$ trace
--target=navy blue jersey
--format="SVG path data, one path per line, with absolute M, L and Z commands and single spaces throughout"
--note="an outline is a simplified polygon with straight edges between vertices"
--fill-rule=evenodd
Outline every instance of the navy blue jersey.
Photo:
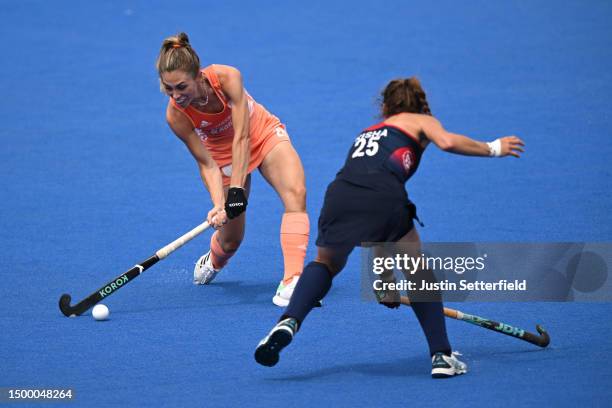
M 365 130 L 359 134 L 349 152 L 343 168 L 337 173 L 337 178 L 345 180 L 354 184 L 379 190 L 383 190 L 398 183 L 402 185 L 414 174 L 418 167 L 423 150 L 417 139 L 400 128 L 384 123 L 380 123 Z

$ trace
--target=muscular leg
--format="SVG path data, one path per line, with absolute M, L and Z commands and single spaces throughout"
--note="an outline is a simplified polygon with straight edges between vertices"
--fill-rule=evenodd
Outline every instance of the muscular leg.
M 245 231 L 245 223 L 246 211 L 239 216 L 231 220 L 219 230 L 216 231 L 211 237 L 210 247 L 211 251 L 211 258 L 214 269 L 221 269 L 235 253 L 241 244 Z M 250 175 L 248 175 L 245 184 L 245 192 L 248 198 L 250 191 Z M 224 191 L 227 198 L 228 187 L 224 187 Z
M 259 168 L 262 175 L 275 190 L 284 204 L 285 210 L 281 224 L 280 238 L 284 261 L 284 273 L 283 282 L 289 283 L 293 277 L 302 273 L 308 242 L 310 226 L 305 204 L 305 197 L 306 193 L 304 171 L 299 157 L 290 142 L 283 142 L 276 145 L 266 156 Z
M 300 325 L 308 314 L 328 292 L 331 286 L 333 277 L 339 273 L 345 265 L 349 255 L 353 248 L 352 247 L 340 248 L 332 248 L 318 247 L 318 255 L 315 261 L 308 264 L 305 268 L 300 279 L 297 284 L 290 302 L 280 320 L 290 317 L 295 318 Z
M 305 201 L 306 192 L 304 172 L 301 161 L 297 153 L 290 142 L 282 142 L 278 144 L 267 154 L 259 168 L 260 171 L 263 176 L 279 195 L 285 207 L 285 212 L 304 212 L 306 208 Z
M 447 355 L 451 355 L 451 347 L 447 335 L 443 307 L 440 294 L 439 301 L 431 302 L 431 293 L 428 293 L 429 301 L 419 301 L 416 299 L 411 299 L 411 306 L 418 320 L 427 339 L 431 356 L 437 352 L 442 352 Z M 421 255 L 420 240 L 419 235 L 415 227 L 398 242 L 405 244 L 404 249 L 408 252 L 409 256 L 417 257 Z M 418 270 L 414 276 L 419 276 L 424 279 L 436 281 L 432 271 L 428 270 Z

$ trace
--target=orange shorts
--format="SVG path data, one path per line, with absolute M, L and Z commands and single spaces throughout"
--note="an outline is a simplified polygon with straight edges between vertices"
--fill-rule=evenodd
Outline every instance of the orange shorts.
M 247 173 L 249 174 L 261 165 L 266 155 L 278 144 L 284 142 L 289 142 L 290 139 L 283 124 L 279 123 L 264 135 L 250 138 L 250 159 Z M 229 150 L 220 151 L 217 149 L 210 149 L 209 152 L 221 170 L 224 188 L 230 185 L 232 171 L 231 148 L 231 144 L 228 144 Z

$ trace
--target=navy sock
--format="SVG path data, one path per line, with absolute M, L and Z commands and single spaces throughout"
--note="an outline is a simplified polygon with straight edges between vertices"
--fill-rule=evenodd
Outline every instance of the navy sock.
M 411 306 L 426 336 L 430 351 L 431 356 L 437 352 L 442 352 L 447 355 L 451 355 L 451 347 L 447 335 L 442 302 L 413 302 Z
M 280 320 L 289 317 L 295 318 L 300 325 L 308 314 L 328 292 L 332 283 L 331 273 L 325 264 L 317 262 L 310 262 L 304 269 L 293 293 L 290 302 Z

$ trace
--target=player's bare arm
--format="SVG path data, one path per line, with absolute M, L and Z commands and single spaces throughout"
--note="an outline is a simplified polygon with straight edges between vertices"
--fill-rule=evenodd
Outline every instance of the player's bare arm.
M 232 147 L 232 171 L 230 187 L 244 187 L 250 158 L 249 133 L 249 113 L 247 99 L 244 89 L 242 77 L 240 71 L 236 68 L 224 65 L 215 65 L 215 71 L 219 78 L 223 92 L 228 97 L 232 104 L 232 122 L 234 130 L 234 137 Z
M 524 142 L 519 138 L 515 136 L 509 136 L 500 138 L 490 143 L 480 142 L 463 135 L 446 131 L 438 120 L 430 116 L 423 116 L 420 119 L 423 132 L 427 138 L 442 150 L 453 153 L 470 156 L 490 156 L 501 157 L 510 155 L 518 158 L 523 151 Z
M 188 120 L 177 112 L 170 104 L 167 109 L 166 118 L 170 127 L 177 137 L 185 144 L 197 163 L 201 177 L 209 192 L 214 206 L 212 210 L 208 213 L 207 219 L 214 227 L 218 227 L 226 222 L 225 214 L 223 209 L 225 200 L 221 172 L 217 164 L 203 145 Z

